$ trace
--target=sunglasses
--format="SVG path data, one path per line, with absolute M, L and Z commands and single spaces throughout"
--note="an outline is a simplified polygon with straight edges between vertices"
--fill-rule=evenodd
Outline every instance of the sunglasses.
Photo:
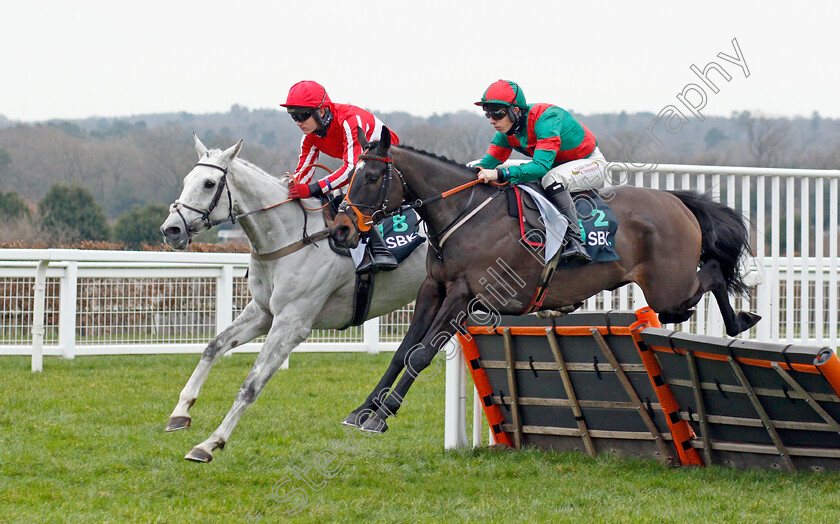
M 304 122 L 312 117 L 312 111 L 298 111 L 296 112 L 289 112 L 289 114 L 295 122 Z
M 499 120 L 503 119 L 507 114 L 507 109 L 498 109 L 494 110 L 484 110 L 485 115 L 488 119 Z

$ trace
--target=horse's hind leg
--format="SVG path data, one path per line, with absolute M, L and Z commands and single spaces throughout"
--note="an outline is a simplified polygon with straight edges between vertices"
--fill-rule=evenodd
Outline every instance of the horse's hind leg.
M 342 424 L 355 427 L 361 427 L 370 414 L 378 410 L 389 393 L 391 386 L 405 366 L 406 356 L 411 348 L 423 337 L 437 314 L 443 299 L 443 294 L 442 290 L 437 282 L 427 277 L 421 286 L 417 297 L 415 309 L 410 326 L 403 340 L 394 355 L 384 374 L 371 393 L 359 407 L 355 409 L 343 420 Z
M 714 259 L 706 262 L 701 270 L 707 266 L 712 265 L 711 271 L 716 272 L 715 285 L 711 290 L 716 299 L 724 321 L 727 335 L 731 336 L 735 336 L 749 329 L 761 319 L 761 316 L 750 312 L 743 311 L 736 313 L 730 303 L 728 290 L 718 263 Z
M 705 270 L 705 266 L 697 272 L 696 276 L 699 287 L 695 294 L 677 306 L 666 308 L 658 312 L 658 317 L 661 323 L 666 324 L 678 324 L 689 320 L 694 313 L 694 307 L 699 301 L 705 293 L 715 286 L 713 273 L 709 270 Z
M 735 312 L 729 301 L 729 293 L 719 264 L 716 260 L 712 259 L 703 264 L 697 275 L 700 286 L 696 294 L 678 306 L 659 311 L 659 318 L 662 323 L 678 323 L 687 320 L 693 312 L 692 308 L 707 291 L 711 291 L 717 302 L 722 315 L 727 335 L 734 336 L 750 328 L 760 320 L 761 316 L 748 312 Z
M 457 329 L 455 319 L 467 309 L 469 294 L 468 286 L 465 280 L 459 279 L 447 285 L 445 298 L 439 308 L 433 320 L 425 330 L 419 344 L 411 346 L 405 357 L 405 364 L 406 370 L 402 375 L 393 391 L 387 397 L 382 404 L 367 420 L 361 428 L 364 432 L 381 433 L 387 430 L 386 418 L 396 413 L 409 389 L 419 374 L 427 367 L 438 352 L 454 334 Z
M 209 343 L 202 354 L 199 362 L 180 394 L 178 403 L 172 413 L 166 428 L 167 432 L 188 428 L 191 422 L 191 418 L 188 412 L 196 400 L 202 386 L 209 374 L 211 368 L 218 358 L 234 347 L 246 343 L 267 332 L 271 322 L 271 315 L 264 311 L 252 300 L 246 306 L 238 317 L 221 333 Z

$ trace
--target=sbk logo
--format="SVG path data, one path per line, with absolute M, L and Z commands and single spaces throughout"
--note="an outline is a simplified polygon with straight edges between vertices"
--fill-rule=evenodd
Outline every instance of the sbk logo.
M 587 245 L 594 246 L 605 246 L 610 245 L 608 238 L 609 231 L 590 231 L 587 237 Z
M 409 244 L 413 242 L 416 238 L 417 234 L 413 233 L 408 235 L 397 235 L 390 237 L 386 239 L 386 246 L 391 249 L 404 246 Z

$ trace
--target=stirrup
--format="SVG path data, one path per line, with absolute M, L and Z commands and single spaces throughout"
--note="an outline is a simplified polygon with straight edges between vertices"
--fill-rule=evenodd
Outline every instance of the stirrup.
M 374 246 L 369 243 L 364 255 L 362 261 L 356 269 L 356 274 L 364 274 L 372 271 L 376 272 L 381 271 L 390 271 L 398 268 L 398 263 L 395 257 L 383 246 Z
M 591 258 L 582 242 L 576 237 L 569 236 L 567 242 L 564 247 L 565 249 L 560 256 L 562 262 L 577 262 L 588 263 L 593 262 Z
M 374 270 L 377 271 L 390 271 L 396 269 L 398 265 L 396 258 L 387 250 L 384 252 L 373 253 L 372 257 Z

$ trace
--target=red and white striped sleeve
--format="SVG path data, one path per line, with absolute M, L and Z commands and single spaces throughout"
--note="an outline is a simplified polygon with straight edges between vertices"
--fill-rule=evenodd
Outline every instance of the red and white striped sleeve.
M 360 127 L 368 139 L 371 135 L 372 128 L 359 114 L 355 114 L 341 122 L 342 143 L 344 151 L 342 159 L 342 165 L 335 171 L 326 177 L 320 180 L 321 189 L 324 193 L 343 187 L 349 183 L 349 177 L 353 170 L 358 158 L 362 151 L 362 147 L 356 135 L 356 128 Z
M 294 180 L 298 183 L 308 183 L 312 177 L 314 172 L 311 168 L 304 169 L 304 166 L 309 166 L 317 162 L 320 152 L 318 148 L 313 144 L 310 135 L 304 135 L 301 141 L 301 151 L 298 164 L 293 175 Z

